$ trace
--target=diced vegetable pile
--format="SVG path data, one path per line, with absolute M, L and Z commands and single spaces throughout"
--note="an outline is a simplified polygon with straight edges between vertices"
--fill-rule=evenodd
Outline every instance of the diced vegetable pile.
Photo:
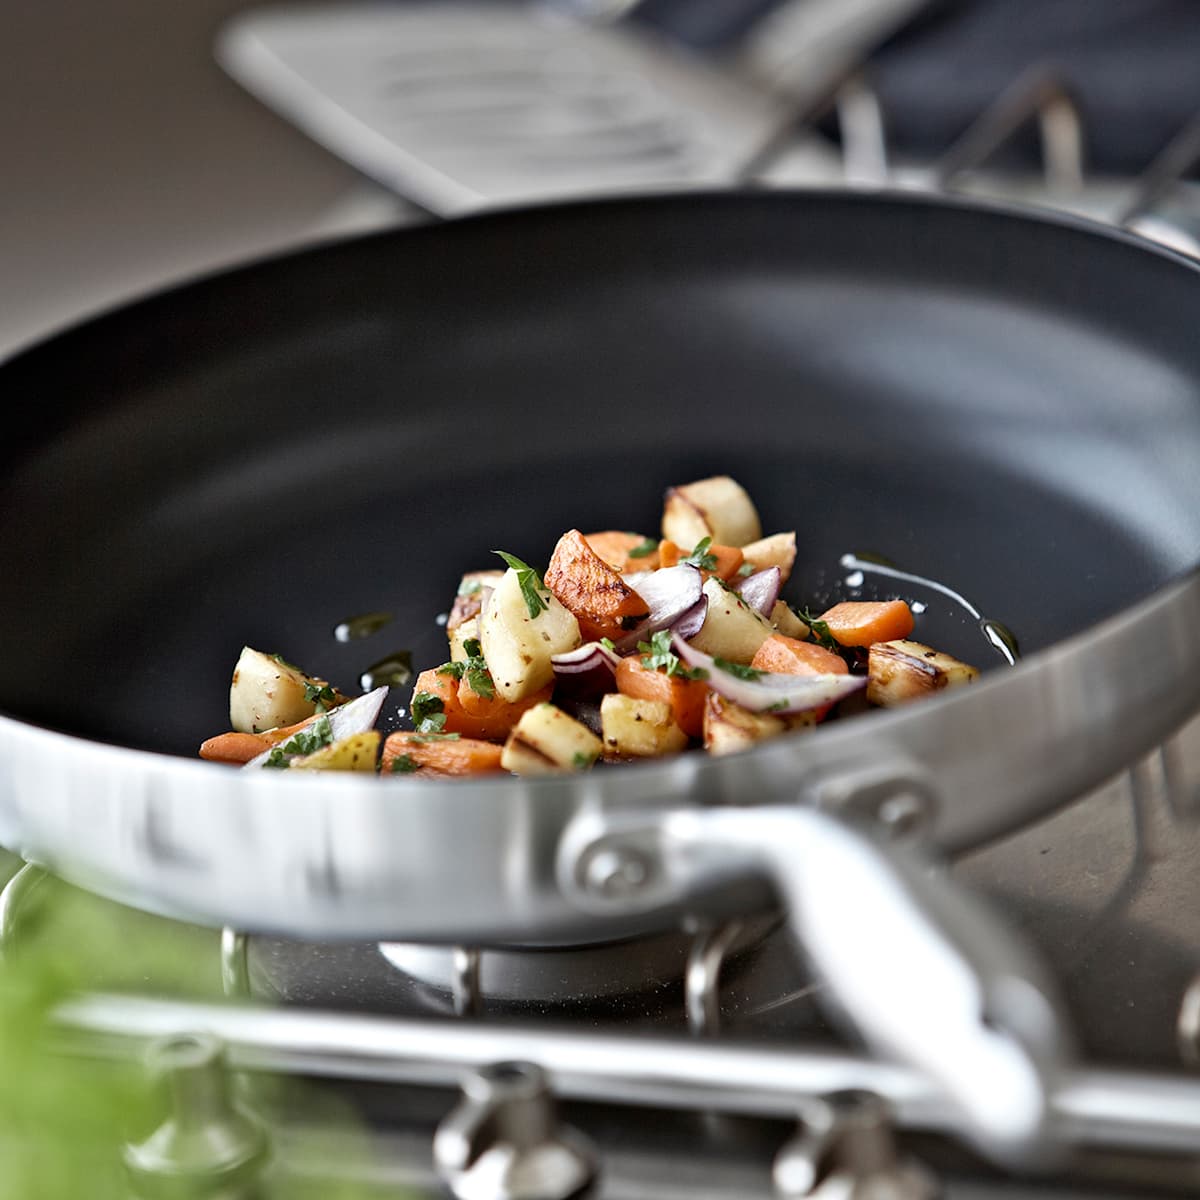
M 388 689 L 383 687 L 353 700 L 276 656 L 245 648 L 234 671 L 230 700 L 232 730 L 202 744 L 201 757 L 253 767 L 369 771 L 425 778 L 447 778 L 508 772 L 524 775 L 587 771 L 600 761 L 632 761 L 674 754 L 696 746 L 719 756 L 870 707 L 900 704 L 976 680 L 977 669 L 910 638 L 916 621 L 906 600 L 841 602 L 818 615 L 796 613 L 779 595 L 797 557 L 795 531 L 763 537 L 758 513 L 746 490 L 726 475 L 667 490 L 659 539 L 630 532 L 569 530 L 559 539 L 544 574 L 507 552 L 496 551 L 506 566 L 464 574 L 447 621 L 449 659 L 417 676 L 409 709 L 414 728 L 383 738 L 374 727 Z

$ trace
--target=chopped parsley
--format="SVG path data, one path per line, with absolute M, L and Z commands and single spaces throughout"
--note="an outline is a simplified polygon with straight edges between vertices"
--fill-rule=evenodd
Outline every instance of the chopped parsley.
M 399 755 L 392 759 L 391 766 L 392 773 L 411 773 L 418 770 L 419 764 L 409 755 L 407 753 Z
M 457 596 L 469 596 L 474 595 L 481 591 L 483 585 L 481 581 L 477 579 L 463 579 L 458 587 L 457 592 Z
M 718 564 L 717 556 L 709 552 L 712 544 L 712 536 L 707 536 L 699 541 L 689 555 L 680 560 L 680 565 L 687 564 L 692 565 L 701 570 L 714 571 Z
M 642 655 L 640 664 L 647 669 L 664 669 L 667 676 L 677 676 L 681 678 L 699 680 L 708 678 L 708 672 L 701 668 L 690 669 L 683 666 L 680 659 L 671 649 L 671 634 L 669 630 L 663 630 L 654 634 L 649 642 L 639 642 L 636 647 Z
M 573 755 L 572 764 L 575 769 L 582 770 L 592 766 L 595 761 L 595 755 L 585 753 L 580 750 Z
M 332 729 L 328 716 L 322 714 L 310 727 L 300 730 L 288 741 L 281 746 L 273 747 L 263 767 L 278 768 L 287 768 L 290 764 L 290 757 L 311 754 L 333 742 Z
M 407 739 L 412 744 L 427 744 L 435 742 L 458 741 L 461 736 L 458 732 L 450 733 L 429 731 L 414 734 Z M 435 719 L 430 717 L 427 722 Z
M 647 537 L 640 543 L 628 551 L 627 557 L 633 559 L 639 559 L 647 557 L 654 553 L 658 547 L 658 542 L 654 539 Z
M 744 562 L 738 569 L 737 574 L 740 578 L 745 578 L 754 573 L 755 569 L 754 565 L 748 562 Z
M 798 615 L 807 624 L 814 639 L 821 647 L 840 654 L 843 649 L 830 632 L 828 624 L 812 614 L 806 609 L 801 609 Z
M 304 687 L 304 698 L 307 703 L 313 704 L 318 712 L 323 712 L 336 705 L 336 697 L 334 691 L 330 685 L 317 682 L 305 682 Z
M 545 588 L 543 581 L 536 570 L 518 558 L 498 549 L 495 553 L 512 569 L 517 573 L 518 583 L 531 619 L 536 619 L 540 613 L 549 609 L 548 602 L 540 591 Z
M 463 643 L 463 649 L 467 655 L 466 661 L 450 661 L 437 668 L 437 673 L 451 676 L 459 681 L 465 676 L 472 689 L 484 699 L 493 699 L 495 694 L 493 681 L 481 651 L 481 642 L 477 639 L 466 639 Z
M 440 697 L 428 692 L 418 692 L 414 695 L 411 705 L 411 716 L 418 733 L 442 733 L 447 718 L 444 711 L 444 703 Z
M 755 681 L 761 678 L 766 672 L 746 665 L 731 661 L 715 655 L 714 663 L 717 667 L 744 681 Z
M 468 682 L 473 690 L 484 699 L 493 699 L 495 694 L 494 683 L 486 662 L 482 655 L 481 642 L 477 639 L 466 639 L 463 643 L 463 648 L 468 657 L 465 666 L 465 674 Z

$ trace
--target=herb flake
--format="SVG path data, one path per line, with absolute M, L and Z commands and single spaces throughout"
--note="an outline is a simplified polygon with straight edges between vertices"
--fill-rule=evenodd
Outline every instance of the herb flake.
M 717 667 L 742 680 L 751 682 L 759 680 L 766 672 L 747 665 L 730 661 L 719 656 L 714 656 L 714 663 Z
M 464 660 L 447 662 L 436 668 L 437 673 L 449 676 L 460 682 L 465 677 L 473 690 L 484 699 L 493 699 L 495 694 L 494 683 L 483 655 L 479 639 L 471 638 L 463 641 L 463 650 L 468 657 Z
M 420 766 L 409 754 L 405 753 L 396 756 L 391 762 L 391 769 L 392 773 L 403 774 L 415 772 Z
M 548 601 L 542 594 L 544 587 L 543 580 L 536 570 L 518 558 L 501 550 L 494 551 L 508 566 L 516 572 L 518 583 L 531 619 L 536 619 L 540 613 L 549 609 Z
M 446 719 L 443 700 L 434 694 L 426 692 L 416 692 L 413 697 L 410 710 L 415 727 L 419 733 L 439 733 L 443 730 Z
M 304 683 L 304 696 L 305 702 L 313 704 L 317 712 L 324 712 L 336 705 L 336 697 L 333 689 L 330 685 L 317 681 Z
M 641 665 L 647 669 L 663 669 L 668 676 L 675 676 L 685 679 L 700 680 L 708 678 L 708 672 L 702 668 L 686 668 L 671 648 L 671 634 L 669 630 L 663 630 L 652 635 L 650 642 L 638 642 L 637 649 L 642 654 Z
M 842 647 L 832 635 L 826 623 L 806 609 L 801 609 L 798 614 L 808 627 L 813 638 L 820 646 L 835 653 L 842 653 Z
M 627 552 L 627 557 L 631 559 L 639 559 L 648 557 L 658 549 L 658 544 L 657 540 L 648 537 Z
M 711 536 L 706 536 L 698 542 L 689 555 L 680 560 L 680 565 L 686 564 L 694 566 L 699 569 L 711 571 L 715 570 L 718 564 L 718 560 L 715 554 L 710 553 L 710 548 L 713 540 Z
M 312 725 L 299 731 L 289 740 L 281 746 L 274 747 L 263 765 L 269 768 L 289 768 L 291 757 L 309 755 L 332 743 L 332 728 L 327 715 L 322 714 Z

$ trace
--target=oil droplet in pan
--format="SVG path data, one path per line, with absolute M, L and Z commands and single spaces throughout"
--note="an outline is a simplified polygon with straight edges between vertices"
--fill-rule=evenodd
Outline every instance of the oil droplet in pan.
M 377 632 L 391 622 L 393 615 L 389 612 L 371 612 L 343 620 L 334 627 L 334 636 L 337 641 L 344 643 L 368 637 Z
M 858 574 L 868 573 L 929 589 L 942 595 L 961 608 L 975 621 L 986 640 L 1010 665 L 1015 665 L 1020 656 L 1017 639 L 1010 629 L 1000 622 L 984 617 L 978 609 L 960 593 L 933 579 L 900 570 L 889 561 L 877 555 L 848 553 L 841 557 L 840 564 L 843 569 Z M 927 606 L 922 604 L 920 609 L 913 603 L 913 612 L 925 611 Z
M 1020 658 L 1019 644 L 1016 637 L 1009 628 L 1000 622 L 985 618 L 981 622 L 981 628 L 985 636 L 993 646 L 1013 664 Z
M 412 657 L 410 651 L 402 649 L 389 654 L 365 670 L 360 676 L 360 688 L 365 693 L 384 685 L 398 687 L 409 683 L 413 677 Z

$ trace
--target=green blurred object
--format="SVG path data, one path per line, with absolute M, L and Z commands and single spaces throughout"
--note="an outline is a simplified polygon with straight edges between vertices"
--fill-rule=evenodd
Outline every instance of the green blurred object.
M 136 992 L 193 999 L 218 999 L 222 995 L 217 932 L 150 916 L 88 895 L 1 851 L 0 882 L 9 881 L 0 910 L 0 1200 L 131 1200 L 131 1182 L 122 1161 L 128 1147 L 147 1143 L 172 1120 L 167 1096 L 138 1060 L 87 1058 L 65 1052 L 51 1018 L 55 1008 L 69 997 L 84 991 Z M 251 1095 L 269 1127 L 271 1113 L 308 1113 L 338 1144 L 338 1173 L 367 1178 L 370 1153 L 361 1120 L 340 1101 L 293 1079 L 253 1079 L 234 1083 L 239 1096 Z M 323 1200 L 354 1200 L 379 1193 L 375 1189 L 323 1180 L 313 1185 Z M 306 1186 L 267 1167 L 261 1193 L 294 1196 Z

